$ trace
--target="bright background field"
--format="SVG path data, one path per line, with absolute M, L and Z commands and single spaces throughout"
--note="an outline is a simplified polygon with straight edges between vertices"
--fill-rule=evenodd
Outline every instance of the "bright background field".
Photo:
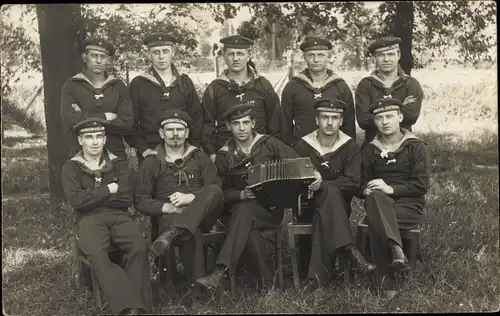
M 498 310 L 499 304 L 499 228 L 497 75 L 495 70 L 458 69 L 415 70 L 411 73 L 421 82 L 425 95 L 422 113 L 414 129 L 427 144 L 431 157 L 431 185 L 427 198 L 426 219 L 423 226 L 422 245 L 423 261 L 417 263 L 415 278 L 404 286 L 400 295 L 390 301 L 384 301 L 368 289 L 368 283 L 360 276 L 347 288 L 335 282 L 323 289 L 313 290 L 303 287 L 297 291 L 292 287 L 290 262 L 286 235 L 283 244 L 284 251 L 285 287 L 283 291 L 274 290 L 265 295 L 258 295 L 245 278 L 238 280 L 238 290 L 234 297 L 224 295 L 219 310 L 210 299 L 191 301 L 187 288 L 181 287 L 178 294 L 170 298 L 158 290 L 157 269 L 152 267 L 155 313 L 207 314 L 224 313 L 351 313 L 378 312 L 458 312 Z M 6 131 L 6 138 L 2 146 L 2 247 L 3 309 L 7 314 L 26 315 L 52 314 L 56 315 L 95 314 L 94 299 L 75 283 L 72 252 L 73 238 L 73 213 L 66 205 L 51 203 L 48 197 L 48 177 L 46 143 L 44 138 L 31 136 L 19 127 L 15 126 Z M 200 90 L 215 77 L 213 73 L 193 73 L 191 76 Z M 352 88 L 367 72 L 338 72 Z M 362 200 L 355 200 L 351 220 L 353 228 L 362 215 Z M 147 234 L 148 220 L 135 212 L 134 217 Z M 24 86 L 17 91 L 19 99 L 31 95 L 33 88 Z M 283 73 L 264 74 L 274 84 Z M 136 162 L 132 159 L 131 170 L 135 170 Z M 38 106 L 43 116 L 43 106 L 38 102 Z

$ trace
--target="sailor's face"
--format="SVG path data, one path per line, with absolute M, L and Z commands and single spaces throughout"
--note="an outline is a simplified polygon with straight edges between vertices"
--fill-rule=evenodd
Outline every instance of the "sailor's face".
M 106 53 L 97 50 L 89 49 L 82 54 L 83 61 L 86 65 L 87 70 L 97 75 L 98 74 L 104 73 L 107 69 L 109 65 L 110 61 L 110 56 Z
M 374 115 L 374 122 L 377 128 L 380 133 L 386 136 L 392 135 L 398 131 L 400 127 L 400 123 L 403 121 L 403 117 L 400 111 L 396 110 L 391 110 L 393 111 L 388 111 L 380 113 Z
M 250 58 L 249 49 L 226 48 L 224 51 L 223 56 L 226 64 L 229 70 L 233 72 L 239 72 L 245 69 Z
M 247 140 L 251 137 L 253 130 L 255 127 L 255 120 L 253 119 L 249 116 L 245 116 L 245 117 L 239 119 L 231 120 L 231 121 L 228 125 L 228 127 L 231 131 L 235 138 L 241 142 L 243 142 Z
M 313 51 L 308 51 L 304 52 L 304 59 L 306 63 L 308 69 L 314 72 L 320 72 L 326 69 L 329 57 L 329 51 L 327 50 L 311 50 Z
M 148 49 L 148 56 L 154 68 L 159 70 L 163 70 L 168 69 L 171 65 L 174 53 L 173 46 L 165 45 L 167 46 L 155 46 Z
M 78 141 L 82 148 L 83 153 L 90 156 L 99 156 L 102 154 L 106 140 L 106 136 L 104 131 L 100 131 L 102 132 L 86 133 L 80 134 L 78 137 Z
M 189 129 L 182 124 L 178 123 L 166 123 L 160 130 L 160 137 L 165 140 L 166 146 L 173 148 L 178 148 L 184 145 L 185 141 L 189 134 Z
M 316 119 L 317 124 L 320 131 L 323 135 L 328 136 L 332 136 L 337 134 L 341 125 L 342 125 L 343 119 L 341 113 L 323 112 L 319 112 L 319 113 Z
M 400 52 L 399 48 L 394 48 L 392 49 L 375 53 L 375 63 L 377 68 L 382 72 L 390 72 L 394 71 L 397 67 L 398 62 L 400 58 Z

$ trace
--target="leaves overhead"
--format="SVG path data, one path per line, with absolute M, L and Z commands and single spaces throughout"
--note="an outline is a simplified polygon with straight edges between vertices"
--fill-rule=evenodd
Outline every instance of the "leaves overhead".
M 290 2 L 286 3 L 217 3 L 207 4 L 195 3 L 155 4 L 144 14 L 137 14 L 136 8 L 145 6 L 133 4 L 119 4 L 111 14 L 103 9 L 105 5 L 81 5 L 86 37 L 98 35 L 109 39 L 118 49 L 115 65 L 119 68 L 136 63 L 140 67 L 147 63 L 142 52 L 142 39 L 150 32 L 164 31 L 173 34 L 180 41 L 175 60 L 183 66 L 189 66 L 191 59 L 198 56 L 195 49 L 199 44 L 195 35 L 205 36 L 209 27 L 206 20 L 202 21 L 193 12 L 209 13 L 215 22 L 222 23 L 233 18 L 245 7 L 249 10 L 253 18 L 239 26 L 238 32 L 255 40 L 262 52 L 269 52 L 272 46 L 272 24 L 275 23 L 275 46 L 280 56 L 286 49 L 297 49 L 298 44 L 308 35 L 322 35 L 341 46 L 343 52 L 353 55 L 366 48 L 367 43 L 380 36 L 394 34 L 397 2 L 382 2 L 374 12 L 367 9 L 363 2 Z M 491 59 L 490 53 L 497 41 L 484 31 L 496 24 L 496 3 L 491 1 L 414 1 L 413 52 L 422 53 L 432 50 L 445 59 L 455 58 L 447 54 L 451 47 L 457 47 L 456 52 L 465 64 Z M 39 45 L 30 38 L 21 24 L 8 19 L 12 14 L 12 8 L 22 12 L 20 19 L 36 25 L 35 4 L 25 5 L 4 5 L 0 8 L 2 35 L 1 67 L 3 72 L 1 88 L 3 96 L 9 93 L 19 71 L 40 70 L 41 65 Z
M 19 73 L 31 70 L 41 71 L 41 69 L 39 45 L 28 36 L 25 28 L 12 22 L 8 22 L 7 18 L 11 16 L 12 9 L 19 9 L 19 5 L 4 5 L 0 7 L 0 13 L 2 17 L 0 20 L 0 27 L 2 34 L 0 41 L 2 48 L 0 52 L 1 67 L 2 71 L 1 90 L 1 94 L 2 98 L 8 96 L 12 90 L 12 85 L 20 80 Z M 22 5 L 25 10 L 30 10 L 30 5 Z M 21 19 L 24 17 L 21 14 Z
M 127 64 L 142 66 L 146 65 L 146 60 L 145 55 L 141 53 L 143 49 L 142 41 L 147 35 L 158 32 L 167 32 L 176 38 L 179 44 L 176 49 L 176 59 L 184 66 L 189 66 L 189 58 L 197 55 L 194 51 L 198 44 L 195 38 L 195 31 L 186 27 L 186 19 L 195 23 L 200 22 L 190 13 L 200 5 L 194 4 L 160 4 L 156 5 L 144 15 L 138 15 L 131 11 L 130 6 L 121 4 L 116 11 L 116 13 L 107 17 L 101 7 L 87 6 L 83 6 L 83 13 L 87 37 L 98 36 L 105 38 L 111 42 L 117 49 L 117 54 L 118 58 L 116 66 L 122 68 Z

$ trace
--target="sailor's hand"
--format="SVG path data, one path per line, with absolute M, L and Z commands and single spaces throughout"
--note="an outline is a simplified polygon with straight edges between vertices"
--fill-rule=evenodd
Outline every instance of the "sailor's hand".
M 105 112 L 107 113 L 104 113 L 106 118 L 106 120 L 109 120 L 107 121 L 115 119 L 118 117 L 117 114 L 109 112 Z
M 319 190 L 320 187 L 322 182 L 322 178 L 321 174 L 317 171 L 315 169 L 314 173 L 315 179 L 316 177 L 315 181 L 310 184 L 309 187 L 310 190 L 315 191 Z
M 241 200 L 255 199 L 255 196 L 251 190 L 247 188 L 243 189 L 240 194 Z
M 175 192 L 169 196 L 169 198 L 172 204 L 177 207 L 190 204 L 194 199 L 195 197 L 195 195 L 190 193 L 186 194 L 185 193 Z
M 111 194 L 116 193 L 118 189 L 118 184 L 114 182 L 110 183 L 107 186 Z
M 175 206 L 171 203 L 165 203 L 162 208 L 162 213 L 167 214 L 176 214 L 181 213 L 183 209 Z

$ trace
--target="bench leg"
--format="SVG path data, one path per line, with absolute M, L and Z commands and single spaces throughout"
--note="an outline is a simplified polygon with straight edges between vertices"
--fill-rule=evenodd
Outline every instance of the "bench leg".
M 175 253 L 174 248 L 172 248 L 167 256 L 162 256 L 165 258 L 166 264 L 164 267 L 165 274 L 166 280 L 166 285 L 167 293 L 169 296 L 173 295 L 174 289 L 174 275 L 176 270 Z
M 92 287 L 96 302 L 96 306 L 98 310 L 98 311 L 102 311 L 102 304 L 101 293 L 98 281 L 94 271 L 92 268 L 90 268 L 91 272 Z
M 236 291 L 235 271 L 234 269 L 233 269 L 228 269 L 228 271 L 230 282 L 230 290 L 232 295 L 234 295 Z
M 340 268 L 342 272 L 343 270 L 343 277 L 345 285 L 348 286 L 350 283 L 350 278 L 349 259 L 346 253 L 340 253 L 337 255 L 339 262 L 339 270 Z
M 365 254 L 366 246 L 366 240 L 364 232 L 364 230 L 362 227 L 358 226 L 357 228 L 356 235 L 356 246 L 363 254 L 366 258 L 366 252 Z
M 276 240 L 277 260 L 278 280 L 278 284 L 280 291 L 283 287 L 283 273 L 282 252 L 282 234 L 281 230 L 277 232 L 276 233 Z
M 415 236 L 415 237 L 410 239 L 408 253 L 409 251 L 408 257 L 410 269 L 408 275 L 411 280 L 413 277 L 416 266 L 417 254 L 418 246 L 418 242 L 417 238 L 419 238 L 419 236 Z
M 377 254 L 375 250 L 376 246 L 375 245 L 375 238 L 373 238 L 372 234 L 373 233 L 369 230 L 367 234 L 368 243 L 370 251 L 370 261 L 378 267 L 380 267 L 380 263 L 379 265 L 380 259 L 380 258 L 376 257 L 381 255 Z M 375 285 L 377 289 L 380 289 L 381 285 L 381 279 L 380 272 L 377 268 L 375 272 L 373 275 Z
M 294 230 L 293 228 L 289 228 L 288 230 L 289 246 L 291 256 L 292 266 L 293 280 L 295 288 L 299 288 L 299 283 L 298 260 L 298 251 L 296 247 Z

